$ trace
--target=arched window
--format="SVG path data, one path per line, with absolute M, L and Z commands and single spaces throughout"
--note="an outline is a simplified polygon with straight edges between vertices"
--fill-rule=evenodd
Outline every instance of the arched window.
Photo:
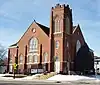
M 23 62 L 23 56 L 21 54 L 19 58 L 19 63 L 22 64 Z
M 78 52 L 81 47 L 81 44 L 79 40 L 77 40 L 76 47 L 76 52 Z
M 48 53 L 46 52 L 45 51 L 43 55 L 44 57 L 44 62 L 47 63 L 48 57 Z
M 38 49 L 38 39 L 36 38 L 32 38 L 30 41 L 30 51 L 33 51 Z
M 38 58 L 37 55 L 34 55 L 33 58 L 33 63 L 37 63 L 38 62 Z

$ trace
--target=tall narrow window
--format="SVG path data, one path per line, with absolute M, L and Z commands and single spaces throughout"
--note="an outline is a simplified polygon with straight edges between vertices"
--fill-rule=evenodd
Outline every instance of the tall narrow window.
M 69 47 L 69 43 L 67 41 L 67 49 Z
M 38 49 L 38 39 L 36 38 L 32 38 L 30 41 L 30 51 L 33 51 Z
M 76 52 L 78 52 L 81 47 L 81 44 L 79 40 L 77 40 L 76 47 Z
M 44 57 L 44 62 L 47 63 L 48 55 L 47 51 L 46 53 L 45 51 L 43 55 Z
M 60 32 L 63 27 L 63 19 L 61 19 L 59 23 L 60 30 Z
M 58 24 L 56 19 L 55 21 L 54 25 L 55 23 L 55 29 L 54 27 L 55 31 L 56 32 L 57 32 Z
M 65 25 L 67 35 L 68 34 L 70 33 L 70 21 L 68 17 L 66 17 L 65 23 L 66 21 Z
M 56 28 L 55 24 L 56 26 L 55 21 L 53 21 L 53 30 L 52 28 L 54 34 L 55 32 L 55 26 Z
M 59 43 L 58 39 L 55 43 L 55 48 L 58 49 L 59 47 Z
M 23 62 L 23 56 L 21 54 L 19 58 L 19 63 L 22 64 Z
M 37 55 L 34 55 L 33 58 L 33 63 L 37 63 L 38 61 Z
M 32 63 L 32 56 L 28 56 L 28 61 L 27 59 L 28 63 Z
M 60 20 L 58 20 L 58 27 L 57 32 L 60 32 Z
M 60 32 L 60 20 L 55 20 L 54 24 L 55 28 L 54 27 L 55 31 L 54 30 L 55 33 Z

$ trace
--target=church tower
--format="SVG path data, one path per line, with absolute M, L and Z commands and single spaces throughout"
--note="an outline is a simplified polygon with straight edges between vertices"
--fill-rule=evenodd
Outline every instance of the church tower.
M 50 28 L 50 35 L 49 33 L 50 41 L 50 63 L 51 61 L 50 66 L 50 71 L 55 71 L 59 73 L 59 72 L 63 72 L 64 68 L 64 62 L 67 61 L 67 53 L 68 55 L 67 50 L 67 46 L 71 46 L 68 44 L 67 43 L 67 36 L 69 37 L 72 33 L 72 25 L 73 27 L 72 18 L 72 11 L 69 7 L 69 5 L 66 6 L 65 4 L 62 5 L 58 4 L 54 7 L 52 7 L 51 12 Z

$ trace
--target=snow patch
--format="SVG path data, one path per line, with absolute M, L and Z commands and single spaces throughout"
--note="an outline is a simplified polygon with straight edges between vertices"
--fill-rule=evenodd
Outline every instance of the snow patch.
M 86 79 L 91 80 L 89 79 L 94 80 L 97 78 L 95 78 L 89 77 L 76 75 L 62 75 L 58 74 L 60 75 L 56 75 L 46 80 L 59 81 L 70 81 L 83 80 L 88 80 Z

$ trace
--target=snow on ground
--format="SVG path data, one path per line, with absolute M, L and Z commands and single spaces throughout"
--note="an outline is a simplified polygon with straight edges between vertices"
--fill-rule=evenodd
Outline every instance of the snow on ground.
M 100 75 L 99 75 L 95 77 L 96 76 L 92 77 L 83 76 L 75 75 L 63 75 L 60 74 L 56 75 L 46 80 L 51 81 L 71 81 L 84 80 L 99 80 L 100 82 Z M 0 74 L 0 80 L 21 80 L 19 81 L 23 80 L 27 81 L 25 80 L 34 80 L 34 79 L 37 75 L 41 75 L 43 74 L 38 74 L 30 76 L 29 76 L 22 78 L 17 78 L 13 79 L 12 77 L 1 77 L 7 75 L 13 75 L 11 74 Z
M 46 80 L 60 81 L 70 81 L 83 80 L 96 80 L 98 78 L 89 77 L 76 75 L 62 75 L 58 74 L 60 75 L 56 75 Z M 99 78 L 99 80 L 100 80 L 100 79 Z
M 34 74 L 36 75 L 29 76 L 22 78 L 16 78 L 16 80 L 31 80 L 37 76 L 38 75 L 43 75 L 41 74 Z
M 13 77 L 4 77 L 2 76 L 12 75 L 14 74 L 0 74 L 0 80 L 31 80 L 37 76 L 38 75 L 43 75 L 41 74 L 36 74 L 34 75 L 21 78 L 17 78 L 13 79 Z
M 4 76 L 4 74 L 0 74 L 0 78 L 2 76 Z

